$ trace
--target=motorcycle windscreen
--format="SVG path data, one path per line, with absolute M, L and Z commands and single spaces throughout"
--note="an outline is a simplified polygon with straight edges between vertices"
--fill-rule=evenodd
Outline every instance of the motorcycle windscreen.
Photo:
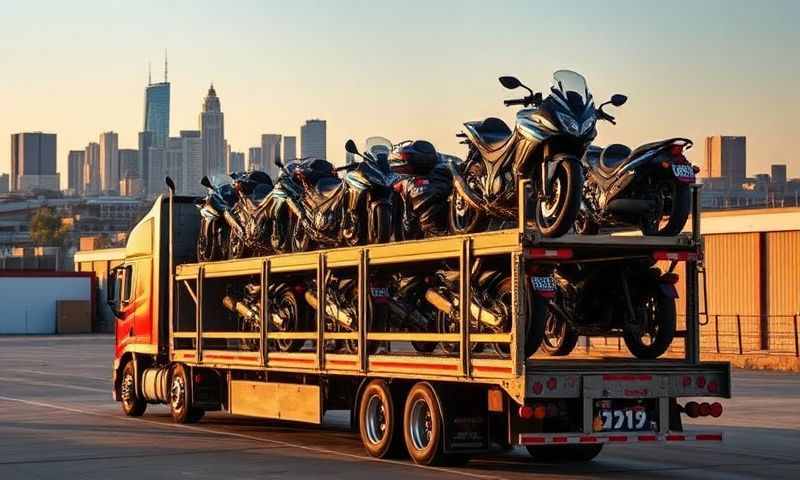
M 591 100 L 591 98 L 585 78 L 581 75 L 571 70 L 559 70 L 554 73 L 552 91 L 555 93 L 567 104 L 574 114 L 578 115 L 582 114 L 587 105 Z

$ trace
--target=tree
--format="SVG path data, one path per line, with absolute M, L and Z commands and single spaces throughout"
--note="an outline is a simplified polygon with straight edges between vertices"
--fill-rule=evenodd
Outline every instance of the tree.
M 62 224 L 60 217 L 58 217 L 53 209 L 48 207 L 42 207 L 35 212 L 31 220 L 30 229 L 31 240 L 37 245 L 50 246 L 63 246 L 66 235 L 68 231 L 68 227 Z

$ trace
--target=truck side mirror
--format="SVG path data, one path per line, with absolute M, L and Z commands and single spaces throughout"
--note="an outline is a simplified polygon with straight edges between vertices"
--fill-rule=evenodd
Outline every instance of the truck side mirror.
M 106 288 L 107 294 L 106 302 L 115 317 L 122 318 L 122 313 L 120 309 L 120 303 L 124 281 L 125 269 L 122 267 L 115 267 L 109 271 Z

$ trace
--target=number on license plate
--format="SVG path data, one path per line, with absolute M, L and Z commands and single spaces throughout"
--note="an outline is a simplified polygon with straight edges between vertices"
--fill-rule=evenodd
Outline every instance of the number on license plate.
M 556 286 L 553 277 L 549 276 L 532 276 L 531 280 L 534 291 L 540 291 L 551 292 L 556 290 Z
M 632 431 L 645 430 L 648 425 L 647 411 L 642 407 L 638 408 L 610 409 L 604 409 L 599 411 L 599 416 L 602 421 L 602 431 L 623 431 L 627 430 Z
M 680 179 L 690 179 L 694 180 L 695 176 L 694 170 L 691 165 L 679 164 L 673 164 L 672 169 L 675 176 Z

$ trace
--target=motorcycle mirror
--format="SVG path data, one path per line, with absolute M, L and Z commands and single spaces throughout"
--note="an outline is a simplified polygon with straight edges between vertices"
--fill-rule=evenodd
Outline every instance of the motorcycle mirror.
M 207 188 L 212 188 L 212 185 L 210 181 L 207 176 L 204 176 L 201 180 L 201 185 Z
M 619 107 L 625 104 L 627 100 L 627 96 L 620 94 L 613 94 L 610 101 L 613 106 L 618 107 Z
M 274 161 L 274 164 L 279 168 L 283 168 L 284 165 L 283 165 L 282 161 L 278 158 L 277 157 Z
M 352 139 L 348 139 L 345 145 L 345 150 L 349 153 L 356 155 L 360 155 L 360 154 L 355 143 Z
M 171 177 L 168 176 L 165 178 L 165 182 L 170 191 L 174 194 L 176 187 L 174 182 Z
M 516 77 L 510 76 L 502 76 L 498 78 L 501 85 L 508 89 L 516 89 L 522 85 L 520 81 Z

